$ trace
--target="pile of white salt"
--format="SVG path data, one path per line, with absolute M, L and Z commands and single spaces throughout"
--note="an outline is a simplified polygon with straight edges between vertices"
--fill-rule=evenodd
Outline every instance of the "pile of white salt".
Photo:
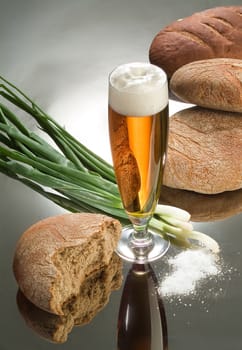
M 164 296 L 187 295 L 194 294 L 196 290 L 200 283 L 207 279 L 218 275 L 222 273 L 222 269 L 219 257 L 208 250 L 204 249 L 198 249 L 194 250 L 187 250 L 183 251 L 175 256 L 168 259 L 168 265 L 170 266 L 171 270 L 163 279 L 160 283 L 159 288 L 159 293 Z

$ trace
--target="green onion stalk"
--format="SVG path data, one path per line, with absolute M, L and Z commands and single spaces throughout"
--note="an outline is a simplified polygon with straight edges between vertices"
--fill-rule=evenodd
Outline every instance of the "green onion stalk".
M 0 76 L 0 172 L 24 184 L 68 211 L 75 212 L 104 213 L 118 219 L 124 224 L 129 221 L 123 207 L 117 185 L 113 168 L 110 164 L 86 147 L 61 126 L 15 85 Z M 153 217 L 150 221 L 150 228 L 172 242 L 187 247 L 193 247 L 201 243 L 215 252 L 219 251 L 218 244 L 210 237 L 200 232 L 194 231 L 190 219 L 190 214 L 186 211 L 175 207 L 158 204 Z M 34 119 L 38 127 L 54 141 L 55 147 L 36 133 L 28 129 L 16 114 L 16 106 L 18 111 L 24 112 L 30 117 Z

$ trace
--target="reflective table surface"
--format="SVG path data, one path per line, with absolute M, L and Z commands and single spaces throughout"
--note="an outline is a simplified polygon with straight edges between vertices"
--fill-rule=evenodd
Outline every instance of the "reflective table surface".
M 173 245 L 162 259 L 147 266 L 135 266 L 117 259 L 96 278 L 93 289 L 99 291 L 97 304 L 90 303 L 89 314 L 80 314 L 77 327 L 67 316 L 62 318 L 47 314 L 29 303 L 19 291 L 11 268 L 16 241 L 25 229 L 42 218 L 63 213 L 64 210 L 27 188 L 0 174 L 1 207 L 0 212 L 0 275 L 1 281 L 0 290 L 1 320 L 0 350 L 51 349 L 146 349 L 197 349 L 241 350 L 242 346 L 241 320 L 242 316 L 242 256 L 242 190 L 211 196 L 163 188 L 161 199 L 163 203 L 176 205 L 191 212 L 194 228 L 211 236 L 219 243 L 220 252 L 217 257 L 203 249 L 192 251 Z M 0 1 L 1 74 L 20 87 L 31 96 L 50 114 L 84 144 L 110 162 L 110 155 L 107 126 L 107 76 L 113 68 L 123 62 L 148 60 L 149 46 L 155 34 L 163 27 L 172 21 L 209 7 L 220 6 L 220 1 L 187 1 L 183 2 L 150 0 L 113 1 L 109 0 L 70 1 L 58 0 L 44 1 L 30 0 Z M 170 101 L 170 115 L 185 106 L 181 103 Z M 91 296 L 83 290 L 83 304 Z M 28 119 L 27 126 L 35 128 Z M 230 1 L 224 1 L 222 5 L 230 5 Z M 235 5 L 241 2 L 233 1 Z

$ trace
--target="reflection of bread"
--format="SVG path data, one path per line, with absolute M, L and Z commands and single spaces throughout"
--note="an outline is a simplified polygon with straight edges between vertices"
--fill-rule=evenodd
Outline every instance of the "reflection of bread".
M 38 308 L 27 299 L 19 289 L 17 296 L 17 303 L 21 314 L 30 328 L 34 330 L 37 334 L 51 341 L 61 343 L 65 342 L 74 325 L 75 326 L 82 326 L 91 321 L 97 314 L 108 302 L 111 292 L 120 288 L 122 280 L 122 266 L 121 259 L 114 253 L 109 263 L 110 264 L 90 274 L 83 282 L 80 288 L 80 291 L 77 296 L 70 301 L 64 308 L 64 315 L 61 316 L 52 314 Z
M 104 215 L 80 213 L 76 214 L 66 214 L 48 218 L 41 221 L 35 224 L 25 231 L 18 241 L 15 253 L 13 266 L 15 277 L 21 290 L 27 298 L 40 308 L 56 314 L 62 315 L 64 311 L 63 307 L 70 299 L 78 294 L 80 286 L 86 277 L 108 264 L 118 241 L 121 230 L 121 225 L 118 221 Z
M 139 210 L 138 193 L 140 189 L 141 182 L 140 175 L 137 162 L 129 146 L 129 142 L 128 129 L 126 122 L 126 117 L 118 116 L 120 117 L 110 118 L 109 122 L 110 130 L 110 135 L 112 147 L 112 155 L 114 163 L 117 182 L 121 191 L 122 200 L 126 209 L 132 211 Z M 137 208 L 133 208 L 132 205 L 137 206 Z
M 229 7 L 220 6 L 195 13 L 191 16 L 175 21 L 164 28 L 156 35 L 151 44 L 149 53 L 151 63 L 155 64 L 163 68 L 169 77 L 180 67 L 190 62 L 205 59 L 209 59 L 219 57 L 242 58 L 242 49 L 241 44 L 242 40 L 241 23 L 242 6 L 227 6 Z
M 115 170 L 121 194 L 125 208 L 130 211 L 140 210 L 140 207 L 138 199 L 138 192 L 140 188 L 140 177 L 138 168 L 136 160 L 134 156 L 130 150 L 126 149 L 120 149 L 120 153 L 123 153 L 120 157 L 120 162 L 117 166 Z
M 197 192 L 211 194 L 234 190 L 242 188 L 242 115 L 230 112 L 226 112 L 211 110 L 197 107 L 193 107 L 181 111 L 177 113 L 170 118 L 170 129 L 167 159 L 164 176 L 164 185 L 169 187 L 189 190 Z
M 197 193 L 190 191 L 176 189 L 170 188 L 163 186 L 161 192 L 160 203 L 175 206 L 181 208 L 188 211 L 191 215 L 191 220 L 194 221 L 205 222 L 225 219 L 226 218 L 238 214 L 242 212 L 242 189 L 234 191 L 226 192 L 218 194 L 210 195 Z

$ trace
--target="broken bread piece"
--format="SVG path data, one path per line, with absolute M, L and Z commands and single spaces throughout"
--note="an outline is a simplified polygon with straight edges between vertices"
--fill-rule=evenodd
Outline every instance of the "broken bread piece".
M 20 238 L 16 247 L 13 264 L 13 269 L 15 277 L 20 289 L 27 298 L 38 307 L 46 311 L 59 315 L 64 315 L 63 309 L 68 301 L 78 295 L 81 285 L 88 275 L 108 264 L 115 249 L 121 233 L 121 225 L 119 221 L 105 215 L 85 213 L 70 213 L 47 218 L 38 222 L 26 230 Z
M 34 331 L 37 335 L 49 341 L 57 343 L 65 343 L 74 326 L 83 326 L 92 321 L 102 309 L 106 306 L 109 301 L 110 296 L 112 292 L 119 289 L 122 283 L 122 260 L 114 252 L 109 263 L 109 264 L 92 273 L 85 279 L 80 287 L 80 290 L 77 296 L 68 301 L 64 308 L 64 315 L 55 315 L 40 309 L 28 300 L 19 289 L 16 297 L 19 311 L 29 328 Z

